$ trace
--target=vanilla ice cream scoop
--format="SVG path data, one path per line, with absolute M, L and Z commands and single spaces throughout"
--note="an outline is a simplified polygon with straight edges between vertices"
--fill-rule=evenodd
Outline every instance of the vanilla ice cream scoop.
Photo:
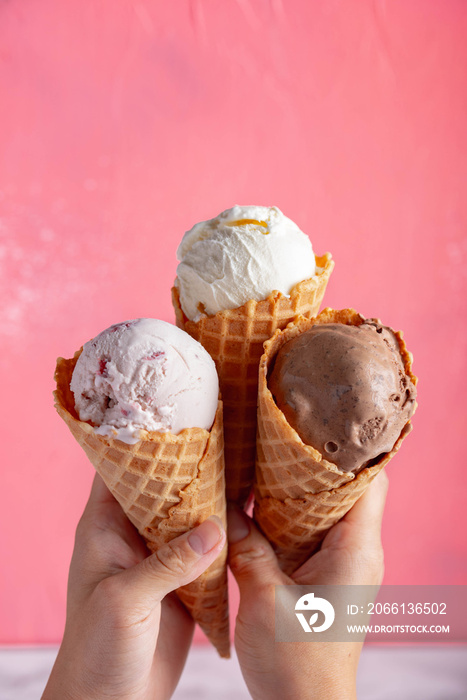
M 76 364 L 70 386 L 75 398 L 75 407 L 80 420 L 91 423 L 98 434 L 114 437 L 132 445 L 140 439 L 140 430 L 178 433 L 184 429 L 196 427 L 210 429 L 213 423 L 217 407 L 219 387 L 215 364 L 204 348 L 188 334 L 175 326 L 160 320 L 142 318 L 111 326 L 85 344 Z
M 177 278 L 174 285 L 178 288 L 182 310 L 189 319 L 196 322 L 204 314 L 210 316 L 222 310 L 237 308 L 251 299 L 258 301 L 265 299 L 275 290 L 287 296 L 296 284 L 315 275 L 316 269 L 315 258 L 310 240 L 293 221 L 283 215 L 277 207 L 241 206 L 236 205 L 213 219 L 196 224 L 192 229 L 185 233 L 177 252 L 180 263 L 177 268 Z

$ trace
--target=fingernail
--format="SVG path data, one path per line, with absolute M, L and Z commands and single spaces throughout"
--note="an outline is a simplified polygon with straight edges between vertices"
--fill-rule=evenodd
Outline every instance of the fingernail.
M 216 516 L 211 516 L 189 534 L 188 538 L 188 542 L 191 548 L 199 555 L 203 555 L 209 552 L 218 543 L 221 538 L 223 529 L 220 519 Z
M 250 531 L 250 527 L 245 515 L 244 516 L 243 511 L 233 504 L 228 504 L 227 516 L 228 520 L 227 536 L 230 543 L 234 544 L 240 541 L 249 535 Z

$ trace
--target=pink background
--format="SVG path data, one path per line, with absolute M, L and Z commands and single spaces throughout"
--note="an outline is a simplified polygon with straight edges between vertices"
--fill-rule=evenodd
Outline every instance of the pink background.
M 77 522 L 89 492 L 93 470 L 54 411 L 51 394 L 56 355 L 70 356 L 82 343 L 112 323 L 143 315 L 173 320 L 169 290 L 175 275 L 177 244 L 186 228 L 236 203 L 276 204 L 309 234 L 316 252 L 332 251 L 336 264 L 325 302 L 338 308 L 350 306 L 404 331 L 420 380 L 415 430 L 388 469 L 391 484 L 384 524 L 387 583 L 467 583 L 465 439 L 467 253 L 466 226 L 467 4 L 462 0 L 369 0 L 312 2 L 297 0 L 218 1 L 10 0 L 0 6 L 0 255 L 2 486 L 0 491 L 1 643 L 58 642 L 63 629 L 67 571 Z

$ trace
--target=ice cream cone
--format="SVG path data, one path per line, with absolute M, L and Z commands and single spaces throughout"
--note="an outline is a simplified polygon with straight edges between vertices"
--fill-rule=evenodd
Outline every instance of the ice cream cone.
M 256 441 L 256 418 L 259 361 L 263 351 L 263 344 L 278 328 L 282 329 L 298 315 L 310 318 L 318 312 L 334 264 L 330 254 L 316 257 L 317 274 L 312 278 L 302 281 L 291 290 L 290 297 L 274 291 L 268 298 L 258 302 L 251 300 L 239 308 L 219 312 L 212 316 L 204 316 L 197 322 L 190 321 L 185 315 L 181 307 L 177 287 L 171 290 L 177 325 L 201 343 L 216 363 L 224 406 L 224 423 L 226 486 L 227 499 L 243 506 L 248 499 L 254 479 L 254 472 Z
M 274 359 L 284 343 L 318 323 L 341 323 L 349 325 L 360 325 L 365 319 L 353 309 L 337 311 L 327 308 L 314 319 L 298 318 L 283 331 L 277 331 L 265 345 L 259 368 L 258 421 L 254 517 L 258 525 L 275 549 L 282 569 L 289 574 L 296 570 L 319 546 L 327 531 L 349 510 L 384 466 L 389 462 L 400 447 L 403 440 L 412 428 L 410 421 L 405 425 L 392 450 L 381 456 L 357 473 L 346 472 L 324 459 L 320 452 L 303 442 L 298 434 L 287 421 L 284 414 L 277 406 L 267 384 L 268 373 Z M 415 385 L 416 378 L 411 371 L 411 358 L 400 333 L 396 334 L 406 373 Z
M 142 431 L 143 438 L 133 446 L 116 439 L 97 435 L 91 425 L 78 419 L 74 407 L 74 398 L 70 389 L 70 381 L 79 352 L 71 359 L 58 358 L 55 378 L 57 386 L 54 396 L 57 410 L 99 474 L 130 520 L 145 540 L 150 550 L 155 551 L 163 544 L 198 525 L 212 514 L 217 515 L 226 527 L 226 517 L 222 417 L 222 402 L 219 401 L 214 423 L 210 431 L 197 428 L 184 429 L 179 435 Z M 178 589 L 176 593 L 222 657 L 230 657 L 230 649 L 226 558 L 227 550 L 225 546 L 221 553 L 209 568 L 193 582 Z

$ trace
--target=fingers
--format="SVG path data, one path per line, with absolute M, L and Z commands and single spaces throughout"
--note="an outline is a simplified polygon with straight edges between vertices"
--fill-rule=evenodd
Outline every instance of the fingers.
M 195 625 L 192 617 L 175 593 L 170 593 L 163 600 L 161 606 L 161 617 L 155 657 L 154 673 L 158 679 L 159 693 L 158 697 L 165 698 L 171 698 L 175 691 L 176 686 L 184 668 L 191 644 Z
M 99 525 L 101 520 L 107 521 L 111 515 L 121 518 L 121 509 L 118 503 L 107 487 L 98 473 L 95 473 L 90 494 L 80 521 L 80 525 L 90 523 Z
M 108 489 L 101 477 L 96 472 L 89 497 L 77 528 L 75 542 L 75 550 L 81 551 L 84 557 L 92 559 L 96 566 L 99 562 L 104 573 L 110 573 L 134 564 L 147 557 L 147 549 L 137 532 L 124 513 L 120 505 Z M 121 562 L 111 560 L 115 558 L 113 555 L 122 553 L 119 540 L 123 541 L 134 554 L 136 558 L 125 556 Z M 111 568 L 104 566 L 107 562 Z
M 323 547 L 335 546 L 344 541 L 346 546 L 359 547 L 380 545 L 381 537 L 381 528 L 389 481 L 386 473 L 383 469 L 372 482 L 366 491 L 339 523 L 329 532 L 323 543 Z
M 239 587 L 240 599 L 235 628 L 235 646 L 242 664 L 242 672 L 248 674 L 248 668 L 254 669 L 253 674 L 261 677 L 261 686 L 258 697 L 274 697 L 274 691 L 269 687 L 270 679 L 274 677 L 273 667 L 274 663 L 274 625 L 275 585 L 280 585 L 291 581 L 280 570 L 274 551 L 255 525 L 252 519 L 236 506 L 229 506 L 228 513 L 229 565 Z
M 363 495 L 345 517 L 349 521 L 359 525 L 366 524 L 368 529 L 380 530 L 381 526 L 384 509 L 389 483 L 387 475 L 384 468 L 375 478 Z
M 123 586 L 137 600 L 151 608 L 159 602 L 169 593 L 193 581 L 207 569 L 220 553 L 225 543 L 225 534 L 220 519 L 215 516 L 211 516 L 196 528 L 174 539 L 161 547 L 154 553 L 135 566 L 122 572 L 118 577 Z
M 175 592 L 168 594 L 162 602 L 161 609 L 161 613 L 160 630 L 158 644 L 158 652 L 163 663 L 169 664 L 170 657 L 174 657 L 174 650 L 177 649 L 177 655 L 188 652 L 191 642 L 194 630 L 194 622 L 192 617 L 180 600 Z
M 248 517 L 244 511 L 233 505 L 229 505 L 228 514 L 229 565 L 240 589 L 241 598 L 257 595 L 258 589 L 265 584 L 284 584 L 285 578 L 278 565 L 277 559 L 270 545 L 257 528 L 252 519 Z
M 384 572 L 384 555 L 381 540 L 381 527 L 388 486 L 388 477 L 383 470 L 373 481 L 363 495 L 343 518 L 327 534 L 319 550 L 292 575 L 293 580 L 298 584 L 351 585 L 380 585 Z
M 89 499 L 88 502 L 91 506 L 94 505 L 111 502 L 114 502 L 115 500 L 113 496 L 98 473 L 96 471 L 93 481 Z

